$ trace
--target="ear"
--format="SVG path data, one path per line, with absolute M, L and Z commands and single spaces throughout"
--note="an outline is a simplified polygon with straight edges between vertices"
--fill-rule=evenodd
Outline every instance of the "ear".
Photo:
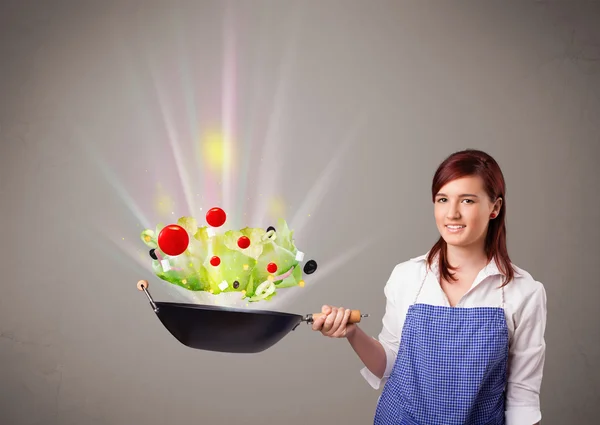
M 498 216 L 501 209 L 502 208 L 503 200 L 501 197 L 498 197 L 494 203 L 491 215 L 490 214 L 490 218 L 495 218 Z

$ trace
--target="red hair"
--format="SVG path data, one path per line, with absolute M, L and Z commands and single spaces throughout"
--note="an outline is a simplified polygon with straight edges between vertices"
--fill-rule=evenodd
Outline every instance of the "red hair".
M 483 181 L 485 190 L 491 201 L 495 202 L 498 198 L 502 198 L 502 205 L 498 215 L 494 220 L 490 220 L 485 241 L 485 251 L 489 263 L 494 258 L 500 272 L 505 276 L 502 286 L 508 284 L 514 277 L 514 270 L 507 250 L 505 218 L 506 214 L 506 202 L 505 195 L 506 189 L 504 177 L 498 163 L 488 154 L 479 150 L 468 149 L 451 154 L 441 163 L 434 176 L 431 189 L 433 201 L 435 202 L 435 196 L 444 185 L 456 179 L 469 176 L 479 176 Z M 441 236 L 429 252 L 427 258 L 427 263 L 430 267 L 434 258 L 439 254 L 438 262 L 441 276 L 448 281 L 456 280 L 451 272 L 454 268 L 449 264 L 447 256 L 447 246 L 445 241 Z

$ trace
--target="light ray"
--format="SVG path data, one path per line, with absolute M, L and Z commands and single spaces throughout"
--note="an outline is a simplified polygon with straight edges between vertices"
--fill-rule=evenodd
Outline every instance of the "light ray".
M 222 200 L 223 209 L 231 215 L 232 219 L 228 227 L 237 224 L 237 213 L 234 205 L 232 205 L 232 193 L 235 189 L 235 177 L 233 173 L 232 161 L 233 143 L 235 132 L 236 85 L 236 63 L 235 36 L 232 13 L 228 7 L 225 17 L 224 26 L 224 41 L 225 47 L 223 69 L 222 104 L 222 130 L 224 135 L 223 140 L 224 160 L 222 172 Z
M 136 247 L 129 241 L 107 233 L 98 225 L 94 223 L 90 228 L 92 236 L 96 235 L 95 240 L 104 240 L 104 243 L 96 244 L 101 250 L 109 255 L 112 260 L 129 270 L 135 273 L 139 278 L 149 281 L 150 285 L 153 285 L 153 281 L 158 281 L 161 291 L 172 298 L 178 298 L 182 301 L 189 302 L 194 302 L 191 291 L 186 294 L 176 289 L 176 286 L 156 278 L 151 266 L 151 260 L 147 251 Z M 136 282 L 131 282 L 131 287 L 135 288 Z
M 325 196 L 327 192 L 332 186 L 336 174 L 341 164 L 343 156 L 348 150 L 358 139 L 357 135 L 358 131 L 363 125 L 365 118 L 364 112 L 355 122 L 354 126 L 350 128 L 347 136 L 335 155 L 328 164 L 320 175 L 315 181 L 313 186 L 296 212 L 290 223 L 295 232 L 300 232 L 307 223 L 309 212 L 315 210 Z
M 265 200 L 276 195 L 276 188 L 281 178 L 282 160 L 280 154 L 281 150 L 277 145 L 282 143 L 281 128 L 284 121 L 284 112 L 285 98 L 296 51 L 297 34 L 300 18 L 292 23 L 291 39 L 286 48 L 281 64 L 273 101 L 273 107 L 269 119 L 266 133 L 258 168 L 258 180 L 257 184 L 258 190 L 254 204 L 252 216 L 252 223 L 257 226 L 264 226 L 267 210 L 267 204 Z M 294 17 L 301 16 L 297 12 Z M 264 197 L 261 203 L 262 194 Z
M 188 211 L 183 211 L 178 215 L 185 215 L 192 214 L 195 210 L 195 203 L 192 190 L 189 183 L 190 179 L 184 162 L 184 158 L 178 141 L 179 139 L 175 126 L 167 110 L 166 106 L 168 102 L 164 92 L 160 86 L 155 67 L 150 63 L 150 70 L 157 98 L 158 103 L 164 123 L 168 141 L 174 157 L 179 178 L 183 190 L 187 205 Z
M 237 198 L 236 203 L 239 215 L 239 221 L 240 227 L 244 227 L 249 224 L 248 220 L 252 218 L 248 214 L 250 204 L 247 199 L 248 193 L 248 188 L 251 180 L 250 169 L 250 165 L 253 159 L 252 154 L 252 148 L 256 130 L 258 126 L 257 124 L 259 113 L 258 115 L 259 108 L 255 107 L 250 109 L 248 118 L 245 120 L 248 124 L 248 129 L 238 136 L 239 137 L 238 144 L 239 148 L 237 157 L 238 161 L 238 179 Z M 261 42 L 261 47 L 265 44 Z M 255 79 L 255 86 L 257 84 Z
M 190 183 L 191 198 L 195 201 L 190 201 L 193 208 L 194 209 L 188 213 L 195 217 L 197 213 L 199 192 L 202 187 L 202 183 L 204 179 L 202 171 L 200 134 L 198 122 L 198 109 L 196 105 L 195 92 L 190 69 L 191 67 L 188 54 L 186 54 L 187 46 L 184 30 L 183 20 L 180 14 L 180 9 L 176 9 L 178 19 L 175 19 L 173 23 L 177 34 L 180 71 L 182 75 L 180 88 L 185 100 L 189 132 L 189 140 L 191 140 L 191 149 L 194 153 L 195 163 L 194 177 L 196 184 Z
M 154 70 L 151 70 L 157 95 L 159 99 L 158 101 L 161 112 L 163 118 L 168 141 L 175 159 L 176 167 L 181 185 L 183 189 L 189 213 L 195 210 L 193 207 L 193 199 L 188 177 L 179 145 L 177 141 L 178 136 L 174 125 L 166 110 L 166 100 L 160 89 Z
M 84 153 L 88 158 L 98 169 L 129 211 L 135 218 L 139 222 L 148 228 L 151 223 L 138 205 L 120 182 L 116 176 L 102 159 L 100 154 L 95 148 L 93 143 L 87 137 L 83 136 L 82 131 L 73 119 L 71 126 L 78 134 L 76 138 L 78 146 L 82 148 Z
M 315 288 L 316 285 L 348 263 L 375 241 L 375 236 L 365 240 L 361 243 L 319 266 L 314 276 L 310 275 L 303 279 L 307 282 L 303 288 L 295 287 L 285 288 L 279 291 L 277 295 L 269 302 L 268 309 L 283 309 L 290 305 L 291 301 L 302 295 L 307 291 Z

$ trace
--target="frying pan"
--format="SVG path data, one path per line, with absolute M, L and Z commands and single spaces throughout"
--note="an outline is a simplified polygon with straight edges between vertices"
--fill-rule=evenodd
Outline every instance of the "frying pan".
M 264 351 L 278 342 L 302 322 L 310 324 L 323 313 L 308 314 L 304 316 L 289 313 L 261 310 L 246 310 L 238 308 L 180 303 L 154 301 L 148 290 L 148 281 L 140 280 L 136 287 L 145 293 L 156 315 L 167 330 L 181 343 L 191 348 L 209 351 L 233 353 L 256 353 Z M 352 310 L 348 323 L 359 323 L 362 317 L 368 317 L 368 314 L 363 314 L 358 310 Z

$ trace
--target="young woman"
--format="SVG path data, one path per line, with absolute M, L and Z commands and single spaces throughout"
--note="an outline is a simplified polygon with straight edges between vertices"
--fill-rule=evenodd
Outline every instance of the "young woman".
M 331 338 L 346 338 L 365 366 L 360 373 L 374 389 L 384 386 L 376 408 L 374 423 L 378 425 L 501 425 L 535 425 L 541 421 L 539 396 L 545 357 L 546 295 L 544 287 L 527 272 L 512 264 L 507 251 L 505 222 L 506 210 L 504 177 L 496 161 L 486 153 L 475 150 L 465 150 L 449 156 L 439 167 L 433 178 L 432 191 L 435 221 L 441 237 L 427 254 L 398 264 L 385 285 L 386 309 L 378 339 L 370 337 L 355 324 L 347 324 L 350 309 L 322 306 L 323 315 L 313 323 L 313 329 Z

